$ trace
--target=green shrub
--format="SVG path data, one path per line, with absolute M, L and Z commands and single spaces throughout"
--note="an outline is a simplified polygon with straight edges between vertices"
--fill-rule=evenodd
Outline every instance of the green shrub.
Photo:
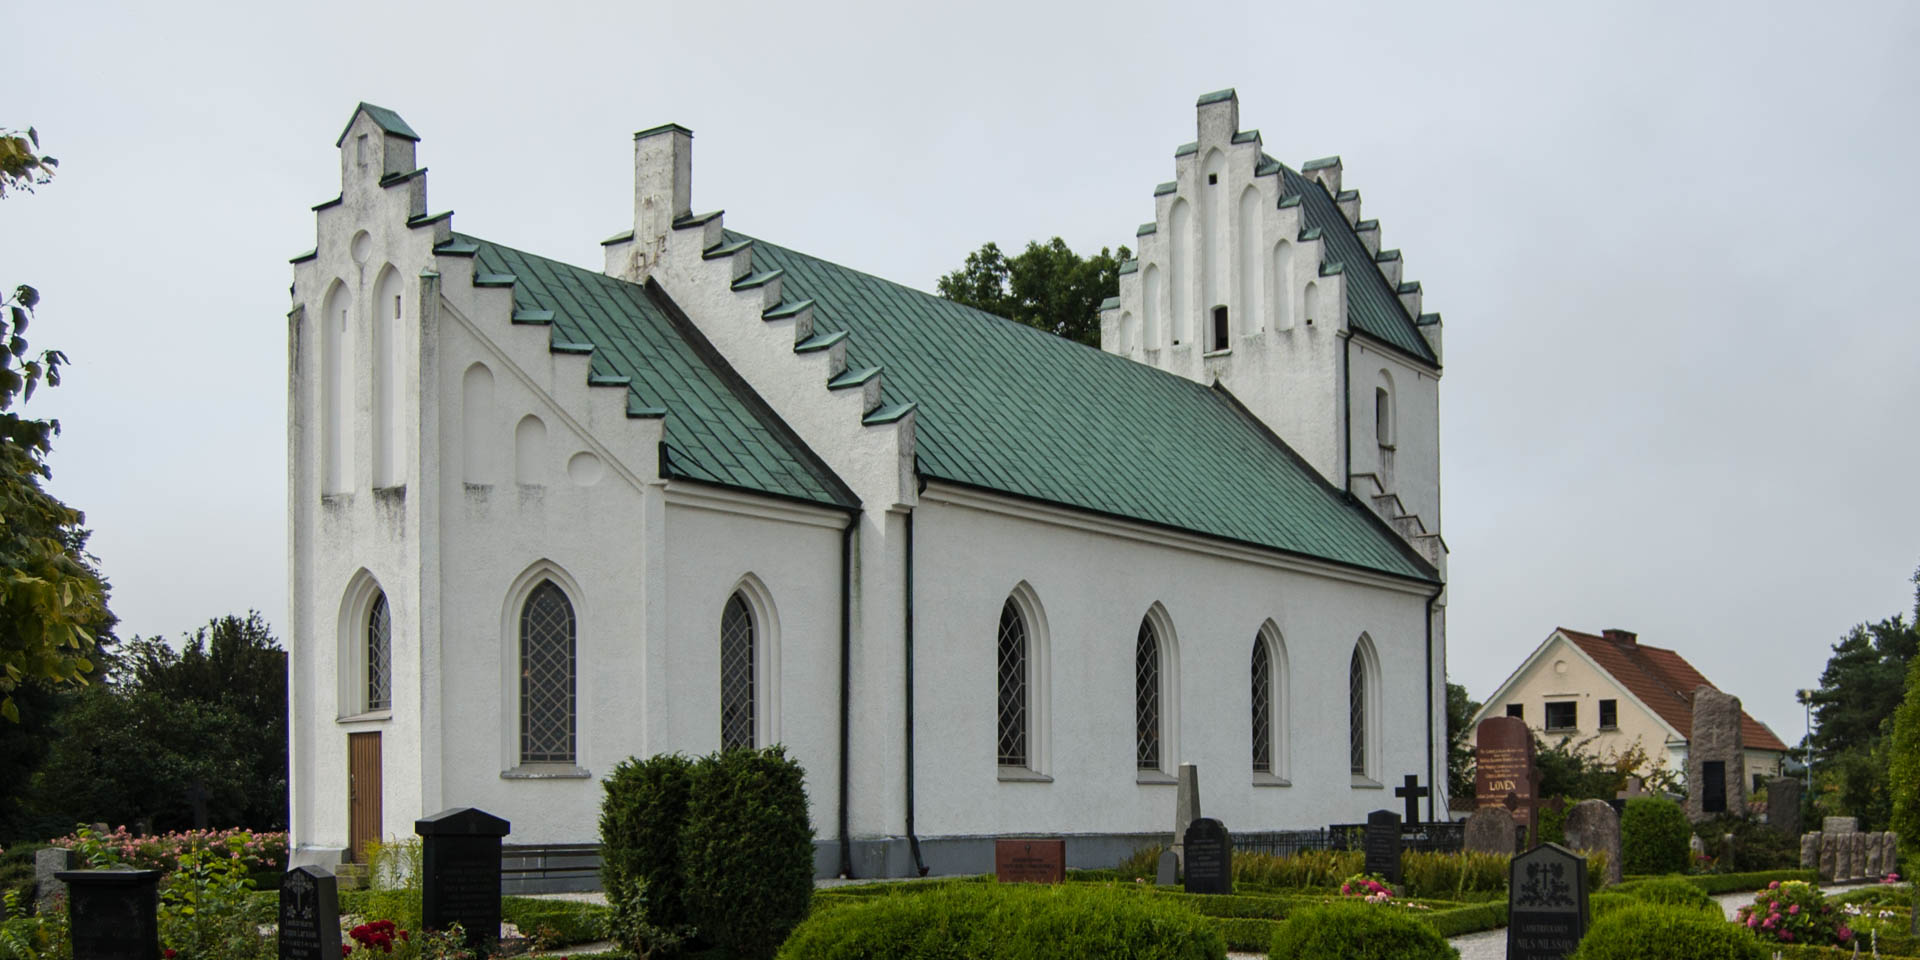
M 1269 953 L 1270 960 L 1450 960 L 1459 955 L 1431 926 L 1417 921 L 1399 907 L 1351 902 L 1336 902 L 1296 910 L 1275 934 Z
M 1168 848 L 1163 844 L 1154 844 L 1137 849 L 1118 864 L 1114 872 L 1118 879 L 1129 881 L 1143 880 L 1148 883 L 1156 883 L 1158 872 L 1158 863 L 1161 853 Z M 1235 860 L 1245 855 L 1236 853 Z
M 1799 837 L 1787 835 L 1750 817 L 1722 815 L 1692 824 L 1692 832 L 1703 840 L 1706 850 L 1714 857 L 1713 872 L 1728 873 L 1797 868 L 1799 864 Z M 1734 838 L 1731 850 L 1726 849 L 1724 838 L 1731 833 Z
M 1232 868 L 1236 886 L 1243 884 L 1279 888 L 1337 887 L 1344 878 L 1361 871 L 1364 865 L 1364 853 L 1358 850 L 1350 851 L 1317 850 L 1300 852 L 1286 856 L 1252 853 L 1235 853 Z
M 1702 874 L 1675 878 L 1695 886 L 1710 895 L 1758 890 L 1773 882 L 1783 883 L 1793 880 L 1817 883 L 1817 874 L 1811 870 L 1775 870 L 1730 874 Z M 1610 889 L 1616 892 L 1628 893 L 1659 877 L 1638 876 Z
M 593 902 L 509 896 L 502 899 L 502 919 L 515 925 L 524 936 L 541 936 L 560 946 L 593 942 L 605 936 L 605 927 L 610 911 L 608 907 Z
M 1713 911 L 1715 916 L 1722 916 L 1719 907 L 1709 895 L 1698 886 L 1678 877 L 1662 877 L 1642 882 L 1634 887 L 1629 896 L 1638 901 L 1670 906 Z
M 1590 894 L 1589 901 L 1590 917 L 1596 920 L 1602 916 L 1615 910 L 1646 902 L 1628 894 L 1613 892 L 1599 892 Z
M 1662 797 L 1634 797 L 1628 799 L 1625 811 L 1621 818 L 1623 869 L 1628 873 L 1652 874 L 1681 873 L 1687 869 L 1691 831 L 1684 811 L 1675 803 Z
M 1508 908 L 1505 900 L 1494 902 L 1412 913 L 1413 918 L 1432 927 L 1441 937 L 1450 938 L 1464 934 L 1483 931 L 1506 925 L 1508 918 Z
M 803 769 L 778 745 L 760 750 L 734 749 L 703 758 L 692 768 L 685 818 L 679 842 L 684 882 L 683 897 L 689 919 L 703 937 L 744 960 L 772 957 L 791 931 L 807 916 L 813 892 L 813 834 L 808 815 Z
M 1767 956 L 1756 939 L 1723 919 L 1689 908 L 1643 903 L 1612 909 L 1594 921 L 1571 960 L 1643 960 L 1654 957 L 1666 960 L 1763 960 Z
M 1756 893 L 1752 903 L 1739 908 L 1734 918 L 1761 940 L 1770 944 L 1784 943 L 1847 945 L 1853 938 L 1853 933 L 1845 921 L 1847 917 L 1826 900 L 1819 888 L 1813 884 L 1799 881 L 1791 881 L 1781 884 L 1772 884 Z
M 1569 797 L 1563 795 L 1551 798 L 1547 803 L 1541 804 L 1537 809 L 1539 819 L 1538 842 L 1550 842 L 1566 846 L 1564 826 L 1568 812 L 1576 801 Z M 1552 801 L 1558 801 L 1557 805 Z
M 1496 893 L 1506 890 L 1510 857 L 1472 851 L 1452 852 L 1406 851 L 1402 856 L 1403 893 L 1410 897 L 1452 899 L 1475 893 Z
M 1258 921 L 1209 921 L 1168 898 L 1142 894 L 1135 886 L 988 884 L 967 883 L 872 897 L 817 913 L 795 930 L 778 955 L 785 960 L 1059 960 L 1083 960 L 1090 957 L 1126 957 L 1138 960 L 1219 960 L 1226 955 L 1220 926 L 1257 927 Z
M 668 957 L 691 932 L 684 901 L 679 848 L 681 829 L 685 821 L 693 761 L 679 754 L 662 754 L 643 760 L 630 758 L 617 765 L 605 782 L 600 825 L 603 887 L 611 910 L 607 933 L 624 949 L 638 956 Z
M 341 914 L 351 914 L 366 920 L 390 919 L 401 928 L 411 930 L 421 929 L 423 925 L 422 891 L 418 887 L 412 888 L 338 891 L 338 901 Z

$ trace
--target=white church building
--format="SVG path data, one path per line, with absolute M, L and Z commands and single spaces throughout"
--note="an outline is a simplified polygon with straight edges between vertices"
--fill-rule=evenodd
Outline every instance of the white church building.
M 1229 90 L 1199 99 L 1197 140 L 1173 151 L 1171 180 L 1139 195 L 1138 253 L 1102 310 L 1099 351 L 751 235 L 752 211 L 697 213 L 692 202 L 692 132 L 673 124 L 636 133 L 633 209 L 596 272 L 455 231 L 451 213 L 429 211 L 416 133 L 394 112 L 362 103 L 339 140 L 341 196 L 316 207 L 317 249 L 295 259 L 288 337 L 292 837 L 298 862 L 340 862 L 373 838 L 411 837 L 414 819 L 450 807 L 475 806 L 512 821 L 511 844 L 593 844 L 604 777 L 626 757 L 780 743 L 804 766 L 821 876 L 990 871 L 995 836 L 1065 836 L 1070 866 L 1106 866 L 1171 829 L 1178 766 L 1197 764 L 1207 813 L 1237 832 L 1316 827 L 1402 806 L 1391 791 L 1409 774 L 1436 787 L 1423 812 L 1445 811 L 1445 547 L 1441 539 L 1438 428 L 1441 327 L 1330 158 L 1293 168 L 1270 158 Z

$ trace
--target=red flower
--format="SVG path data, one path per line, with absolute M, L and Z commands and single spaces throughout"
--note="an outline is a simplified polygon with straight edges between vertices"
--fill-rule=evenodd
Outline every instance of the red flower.
M 163 956 L 169 960 L 173 960 L 177 955 L 177 951 L 172 948 L 167 948 L 163 950 Z
M 349 956 L 352 951 L 352 947 L 349 945 L 341 945 L 341 954 L 343 958 Z

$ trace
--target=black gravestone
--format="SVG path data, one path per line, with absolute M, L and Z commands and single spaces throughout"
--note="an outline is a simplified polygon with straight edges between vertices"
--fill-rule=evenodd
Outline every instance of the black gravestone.
M 510 832 L 510 822 L 474 808 L 453 808 L 416 821 L 415 830 L 423 839 L 423 925 L 429 930 L 441 930 L 456 922 L 466 931 L 467 944 L 476 946 L 497 940 L 501 921 L 501 838 Z
M 1198 818 L 1190 824 L 1183 837 L 1185 856 L 1184 890 L 1188 893 L 1217 894 L 1230 894 L 1232 890 L 1232 850 L 1230 836 L 1221 821 L 1210 818 Z
M 1401 816 L 1390 811 L 1376 810 L 1368 815 L 1364 838 L 1365 872 L 1383 877 L 1390 883 L 1397 884 L 1401 882 Z
M 1726 761 L 1702 761 L 1702 811 L 1709 813 L 1726 813 Z
M 163 873 L 156 870 L 111 869 L 105 870 L 62 871 L 56 877 L 68 886 L 68 907 L 73 960 L 155 960 L 160 954 L 158 927 L 158 882 Z
M 1589 921 L 1586 859 L 1554 843 L 1545 843 L 1511 860 L 1510 869 L 1507 960 L 1560 960 L 1574 952 L 1586 930 Z
M 279 889 L 278 960 L 339 960 L 341 949 L 336 878 L 328 871 L 318 866 L 303 866 L 286 871 Z

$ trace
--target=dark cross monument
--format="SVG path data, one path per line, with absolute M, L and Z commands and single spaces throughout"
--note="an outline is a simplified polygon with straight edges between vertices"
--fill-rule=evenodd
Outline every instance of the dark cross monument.
M 510 822 L 474 808 L 453 808 L 416 821 L 415 830 L 423 839 L 423 925 L 429 929 L 443 929 L 456 922 L 466 931 L 468 944 L 474 946 L 498 940 L 501 918 L 501 838 L 510 832 Z
M 1209 818 L 1198 818 L 1189 825 L 1183 837 L 1184 857 L 1184 888 L 1186 893 L 1232 894 L 1232 849 L 1230 835 L 1220 820 Z
M 1000 839 L 995 842 L 995 878 L 1000 882 L 1061 883 L 1065 882 L 1064 839 Z
M 1430 788 L 1418 786 L 1418 776 L 1409 774 L 1404 777 L 1403 785 L 1395 788 L 1394 795 L 1399 798 L 1403 798 L 1405 802 L 1404 823 L 1415 824 L 1423 822 L 1419 816 L 1418 801 L 1430 795 Z
M 158 882 L 163 872 L 156 870 L 113 869 L 60 872 L 56 877 L 68 886 L 68 907 L 73 960 L 153 960 L 160 955 L 158 924 Z
M 1368 815 L 1364 836 L 1364 872 L 1381 876 L 1395 885 L 1401 882 L 1401 818 L 1395 813 L 1385 810 L 1375 810 Z
M 1586 931 L 1589 919 L 1586 864 L 1584 858 L 1558 845 L 1548 842 L 1514 858 L 1510 866 L 1507 960 L 1560 960 L 1574 952 Z
M 1534 791 L 1536 777 L 1534 735 L 1521 719 L 1509 717 L 1488 717 L 1476 727 L 1476 803 L 1478 807 L 1504 806 L 1531 837 L 1537 828 Z
M 326 869 L 316 866 L 303 866 L 286 871 L 279 889 L 278 960 L 337 960 L 341 954 L 336 878 Z

